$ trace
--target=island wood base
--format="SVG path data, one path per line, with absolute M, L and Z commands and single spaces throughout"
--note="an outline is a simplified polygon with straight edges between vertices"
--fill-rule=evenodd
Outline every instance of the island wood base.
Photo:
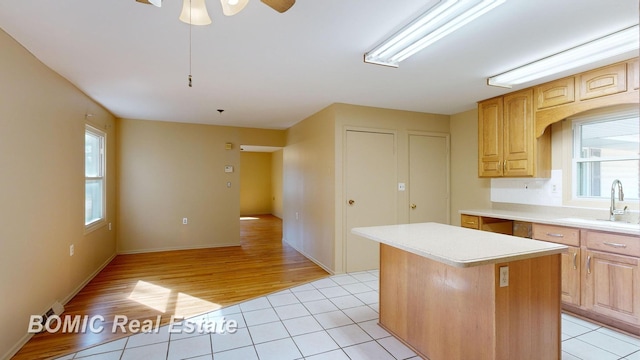
M 532 359 L 559 360 L 561 352 L 561 295 L 560 276 L 561 254 L 556 254 L 498 264 L 491 264 L 469 267 L 454 267 L 380 243 L 380 324 L 405 343 L 413 348 L 421 357 L 432 360 L 472 359 L 477 360 L 489 359 L 493 360 Z M 509 266 L 509 286 L 499 287 L 499 266 Z

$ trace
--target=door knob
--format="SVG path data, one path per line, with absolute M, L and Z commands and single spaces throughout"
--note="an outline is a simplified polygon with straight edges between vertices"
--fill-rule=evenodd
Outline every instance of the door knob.
M 416 204 L 412 204 L 410 205 L 411 209 L 416 209 L 417 205 Z
M 348 199 L 348 204 L 351 205 L 352 205 L 356 202 L 354 200 L 350 199 L 349 201 Z

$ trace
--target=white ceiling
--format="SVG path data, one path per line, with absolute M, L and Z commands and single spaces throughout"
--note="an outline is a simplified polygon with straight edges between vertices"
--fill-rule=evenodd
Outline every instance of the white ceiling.
M 363 55 L 386 36 L 430 6 L 435 0 L 300 0 L 285 14 L 278 13 L 257 0 L 252 0 L 242 12 L 232 17 L 224 17 L 218 0 L 208 0 L 207 6 L 213 25 L 192 28 L 192 62 L 193 88 L 188 88 L 189 60 L 189 26 L 178 20 L 182 0 L 164 0 L 162 8 L 139 3 L 134 0 L 2 0 L 0 4 L 0 26 L 44 63 L 67 79 L 118 117 L 138 119 L 280 129 L 285 129 L 334 102 L 443 114 L 452 114 L 474 108 L 477 101 L 505 93 L 509 90 L 486 86 L 486 78 L 537 59 L 636 24 L 639 16 L 637 0 L 511 0 L 405 61 L 397 69 L 363 63 Z M 615 59 L 620 60 L 637 56 L 636 52 Z

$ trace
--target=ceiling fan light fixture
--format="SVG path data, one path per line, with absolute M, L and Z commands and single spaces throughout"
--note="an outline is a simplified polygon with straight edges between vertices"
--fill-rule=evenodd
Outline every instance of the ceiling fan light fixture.
M 141 3 L 153 5 L 157 7 L 161 7 L 162 0 L 136 0 L 136 1 Z
M 505 2 L 507 0 L 475 0 L 471 1 L 449 0 L 444 0 L 439 2 L 424 13 L 370 51 L 364 54 L 364 62 L 369 63 L 394 67 L 398 67 L 399 63 L 430 45 Z
M 238 13 L 243 10 L 246 5 L 247 5 L 249 0 L 221 0 L 221 3 L 224 15 L 228 16 L 232 16 Z
M 264 3 L 273 9 L 279 12 L 279 13 L 283 13 L 290 9 L 295 3 L 295 0 L 260 0 Z
M 183 22 L 193 25 L 208 25 L 212 23 L 211 19 L 208 14 L 206 6 L 205 0 L 183 0 L 183 6 L 181 14 L 178 18 Z
M 635 25 L 630 27 L 558 53 L 494 76 L 487 78 L 487 84 L 493 86 L 510 88 L 514 85 L 525 83 L 531 81 L 584 65 L 627 53 L 631 51 L 638 51 L 640 39 L 639 25 Z

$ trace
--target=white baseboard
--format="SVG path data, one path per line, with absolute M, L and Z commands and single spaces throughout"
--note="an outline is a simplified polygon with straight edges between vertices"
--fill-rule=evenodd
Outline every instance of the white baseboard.
M 321 262 L 305 252 L 286 240 L 287 239 L 283 237 L 282 241 L 287 244 L 293 248 L 305 257 L 326 271 L 331 275 L 335 275 L 334 271 Z
M 114 253 L 93 272 L 79 285 L 68 295 L 60 302 L 65 305 L 76 295 L 116 257 L 116 254 Z M 32 338 L 34 334 L 30 333 L 26 333 L 7 353 L 3 355 L 2 360 L 8 360 L 12 357 Z M 46 309 L 42 311 L 39 313 L 44 313 Z
M 240 246 L 240 243 L 224 243 L 224 244 L 191 246 L 177 247 L 152 248 L 135 250 L 123 251 L 118 250 L 117 254 L 120 255 L 136 254 L 168 251 L 191 250 L 213 248 L 239 246 Z

